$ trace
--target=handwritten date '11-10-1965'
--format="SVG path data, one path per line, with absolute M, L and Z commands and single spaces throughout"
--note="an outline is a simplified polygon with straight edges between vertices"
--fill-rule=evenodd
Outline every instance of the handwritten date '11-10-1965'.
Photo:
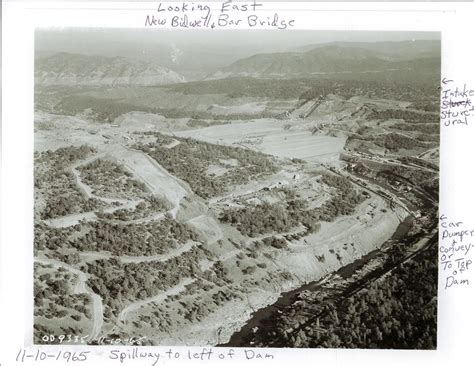
M 229 0 L 223 2 L 217 3 L 212 7 L 207 4 L 201 4 L 192 2 L 172 3 L 159 3 L 156 9 L 156 14 L 147 14 L 145 21 L 145 27 L 199 28 L 208 28 L 212 29 L 217 28 L 235 27 L 252 28 L 267 28 L 284 30 L 295 26 L 295 20 L 281 16 L 278 12 L 261 14 L 256 13 L 264 10 L 264 3 L 260 3 L 255 0 L 250 2 L 235 2 Z

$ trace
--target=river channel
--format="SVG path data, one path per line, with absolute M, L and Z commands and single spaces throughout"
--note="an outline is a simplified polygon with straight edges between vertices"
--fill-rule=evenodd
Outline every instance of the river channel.
M 252 317 L 248 321 L 239 331 L 234 333 L 228 342 L 218 346 L 233 347 L 241 347 L 249 345 L 247 340 L 252 333 L 254 328 L 264 326 L 265 321 L 277 312 L 281 312 L 283 308 L 288 306 L 297 301 L 299 294 L 304 291 L 314 291 L 319 289 L 321 285 L 331 276 L 338 275 L 344 278 L 348 278 L 372 259 L 381 253 L 381 251 L 392 245 L 396 241 L 402 238 L 407 234 L 411 227 L 413 222 L 413 217 L 409 216 L 404 221 L 400 223 L 396 230 L 390 239 L 383 243 L 381 247 L 368 253 L 364 256 L 328 275 L 321 279 L 310 282 L 290 291 L 282 293 L 275 303 L 260 309 L 253 313 Z

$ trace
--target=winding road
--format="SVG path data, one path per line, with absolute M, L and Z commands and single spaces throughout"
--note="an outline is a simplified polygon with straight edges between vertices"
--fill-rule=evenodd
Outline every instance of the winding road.
M 110 143 L 103 147 L 99 153 L 68 168 L 74 174 L 76 186 L 86 198 L 96 198 L 108 204 L 119 201 L 121 206 L 109 206 L 103 211 L 110 213 L 120 209 L 135 207 L 141 200 L 111 199 L 94 195 L 91 188 L 82 181 L 77 168 L 82 165 L 87 164 L 104 155 L 109 155 L 127 168 L 137 180 L 143 182 L 152 193 L 165 197 L 172 204 L 172 208 L 167 212 L 176 219 L 184 198 L 194 194 L 187 184 L 171 174 L 153 159 L 144 152 L 130 148 L 119 143 Z M 62 267 L 77 275 L 78 281 L 74 289 L 74 293 L 84 293 L 90 296 L 93 308 L 92 327 L 90 334 L 90 339 L 95 339 L 100 335 L 103 325 L 103 307 L 102 298 L 91 290 L 87 285 L 88 275 L 81 271 L 65 263 L 52 259 L 39 257 L 34 260 L 39 263 L 52 265 L 56 268 Z M 110 253 L 102 252 L 88 252 L 80 253 L 80 257 L 84 262 L 114 257 L 125 263 L 137 263 L 153 261 L 165 261 L 189 251 L 200 243 L 189 241 L 183 245 L 165 254 L 149 256 L 114 256 Z M 198 278 L 184 278 L 175 286 L 152 297 L 132 302 L 123 308 L 119 314 L 115 326 L 105 334 L 112 334 L 125 324 L 129 315 L 144 305 L 160 302 L 170 296 L 178 294 L 186 289 L 186 286 L 194 282 Z M 222 231 L 213 218 L 200 210 L 198 210 L 186 218 L 186 222 L 196 227 L 204 235 L 206 244 L 210 244 L 222 238 Z M 43 221 L 50 226 L 57 227 L 65 227 L 77 224 L 81 220 L 93 221 L 98 219 L 94 212 L 86 212 Z M 129 223 L 140 223 L 162 219 L 166 213 L 154 213 L 153 215 L 143 218 L 129 221 Z M 237 250 L 219 258 L 225 260 L 236 254 Z M 172 148 L 178 144 L 178 140 L 167 147 Z M 209 261 L 208 265 L 212 266 L 216 261 Z
M 142 306 L 146 305 L 150 303 L 157 302 L 157 303 L 161 302 L 169 296 L 176 295 L 185 290 L 185 286 L 187 286 L 197 280 L 190 278 L 186 278 L 175 286 L 163 292 L 162 292 L 155 296 L 142 300 L 134 302 L 123 308 L 119 315 L 117 319 L 119 323 L 125 323 L 127 317 L 129 313 L 138 310 Z
M 119 260 L 123 263 L 137 263 L 157 261 L 164 262 L 175 257 L 177 257 L 189 251 L 196 246 L 200 245 L 198 242 L 188 241 L 183 245 L 168 252 L 163 254 L 159 254 L 148 256 L 130 256 L 124 255 L 120 256 L 116 256 L 108 252 L 98 252 L 90 251 L 79 253 L 79 255 L 83 261 L 88 262 L 98 260 L 106 259 L 115 258 Z
M 63 267 L 72 273 L 77 275 L 78 281 L 73 289 L 73 293 L 76 294 L 84 293 L 90 296 L 92 303 L 92 328 L 89 335 L 90 340 L 96 339 L 99 335 L 102 328 L 103 322 L 103 309 L 102 298 L 91 290 L 87 285 L 87 275 L 83 272 L 63 262 L 58 261 L 53 259 L 41 257 L 42 258 L 35 258 L 35 262 L 40 263 L 44 265 L 51 265 L 55 268 Z

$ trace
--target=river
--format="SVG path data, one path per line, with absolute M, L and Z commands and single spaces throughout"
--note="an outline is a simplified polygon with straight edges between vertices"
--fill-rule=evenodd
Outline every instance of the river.
M 266 307 L 260 309 L 253 313 L 251 317 L 241 329 L 233 334 L 227 343 L 218 345 L 228 347 L 238 347 L 249 346 L 247 339 L 253 332 L 253 328 L 264 326 L 266 320 L 272 317 L 275 313 L 297 301 L 299 294 L 304 291 L 314 291 L 319 289 L 323 283 L 336 274 L 344 278 L 348 278 L 361 268 L 368 262 L 375 257 L 380 254 L 381 250 L 390 246 L 396 241 L 402 238 L 407 234 L 411 227 L 413 222 L 413 217 L 409 216 L 404 221 L 400 223 L 390 239 L 383 243 L 380 249 L 373 250 L 364 256 L 328 275 L 323 278 L 303 285 L 293 290 L 282 293 L 275 303 Z

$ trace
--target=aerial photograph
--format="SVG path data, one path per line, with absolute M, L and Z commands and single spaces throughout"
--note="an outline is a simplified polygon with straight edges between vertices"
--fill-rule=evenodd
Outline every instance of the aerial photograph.
M 35 31 L 34 90 L 34 232 L 33 339 L 36 344 L 318 348 L 437 349 L 439 156 L 440 136 L 439 113 L 441 54 L 440 32 L 273 31 L 197 31 L 79 28 L 45 29 Z

